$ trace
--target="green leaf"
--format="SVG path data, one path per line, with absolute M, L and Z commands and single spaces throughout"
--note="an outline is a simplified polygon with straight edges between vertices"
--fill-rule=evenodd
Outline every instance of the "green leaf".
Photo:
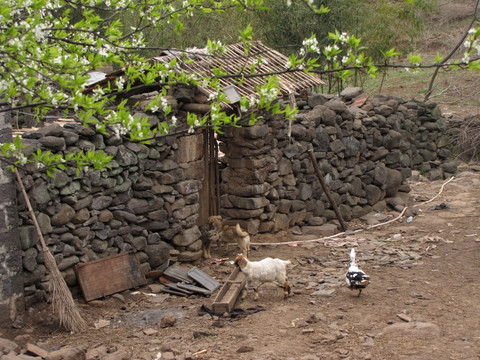
M 395 52 L 395 48 L 391 48 L 391 49 L 385 52 L 384 53 L 381 49 L 380 51 L 386 60 L 394 56 L 400 55 L 400 53 L 396 51 Z
M 469 62 L 468 66 L 468 70 L 473 71 L 480 71 L 480 60 L 477 60 Z
M 409 56 L 409 60 L 411 64 L 417 65 L 421 63 L 422 61 L 422 57 L 419 55 L 410 54 Z

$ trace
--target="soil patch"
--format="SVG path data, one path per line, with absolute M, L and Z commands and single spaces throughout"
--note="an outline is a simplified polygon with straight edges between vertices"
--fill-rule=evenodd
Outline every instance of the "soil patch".
M 361 230 L 366 225 L 359 222 L 349 224 L 351 229 L 359 230 L 354 234 L 329 240 L 311 241 L 314 237 L 297 236 L 287 233 L 254 237 L 251 242 L 264 243 L 292 241 L 289 245 L 254 246 L 250 259 L 257 260 L 268 256 L 290 259 L 293 263 L 288 272 L 293 288 L 292 295 L 284 301 L 282 288 L 271 284 L 261 286 L 258 301 L 253 301 L 253 291 L 236 305 L 241 316 L 212 316 L 201 307 L 210 308 L 215 294 L 208 298 L 196 296 L 185 298 L 164 294 L 149 296 L 148 286 L 90 303 L 79 300 L 80 311 L 89 324 L 88 332 L 70 334 L 58 329 L 48 307 L 40 306 L 30 309 L 23 329 L 0 329 L 0 336 L 14 340 L 23 346 L 28 342 L 45 346 L 52 349 L 67 345 L 78 347 L 88 352 L 87 359 L 102 359 L 120 352 L 130 359 L 191 358 L 204 359 L 478 359 L 480 355 L 480 330 L 478 323 L 480 283 L 476 271 L 480 258 L 480 227 L 478 221 L 478 210 L 480 206 L 480 175 L 472 172 L 462 172 L 446 185 L 442 193 L 438 195 L 444 181 L 411 183 L 411 196 L 420 211 L 409 224 L 403 217 L 384 226 Z M 371 283 L 358 298 L 356 292 L 345 287 L 344 275 L 348 266 L 349 252 L 352 247 L 356 248 L 359 266 L 371 277 Z M 205 260 L 198 267 L 219 280 L 226 279 L 234 267 L 227 261 L 211 263 Z M 231 247 L 227 249 L 212 248 L 212 256 L 233 258 L 236 250 Z M 161 319 L 167 314 L 173 314 L 176 319 L 172 325 L 162 326 Z M 400 214 L 390 211 L 386 217 L 394 219 Z

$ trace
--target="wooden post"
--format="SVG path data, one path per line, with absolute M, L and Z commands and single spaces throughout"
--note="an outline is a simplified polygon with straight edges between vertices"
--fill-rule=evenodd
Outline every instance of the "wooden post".
M 290 91 L 289 94 L 289 101 L 292 109 L 296 108 L 297 107 L 294 93 Z M 289 143 L 290 145 L 292 141 L 291 136 L 292 126 L 292 122 L 291 120 L 287 120 L 289 121 L 288 128 L 288 135 Z
M 319 167 L 316 159 L 313 152 L 313 148 L 311 144 L 310 143 L 308 150 L 309 154 L 318 178 L 325 193 L 329 201 L 332 205 L 334 211 L 340 223 L 343 230 L 343 231 L 347 231 L 347 227 L 335 202 L 331 195 L 327 185 L 324 180 L 324 176 L 323 173 Z

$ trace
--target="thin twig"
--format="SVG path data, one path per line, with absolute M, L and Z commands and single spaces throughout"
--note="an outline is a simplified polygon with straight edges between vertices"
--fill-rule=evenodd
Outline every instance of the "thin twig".
M 475 6 L 473 18 L 462 38 L 448 55 L 439 62 L 439 66 L 445 64 L 456 52 L 464 42 L 468 35 L 468 31 L 470 30 L 477 20 L 477 14 L 480 0 L 477 0 Z M 434 72 L 430 81 L 429 87 L 425 95 L 424 99 L 425 103 L 431 96 L 433 90 L 433 86 L 437 76 L 438 72 L 441 67 L 437 67 Z

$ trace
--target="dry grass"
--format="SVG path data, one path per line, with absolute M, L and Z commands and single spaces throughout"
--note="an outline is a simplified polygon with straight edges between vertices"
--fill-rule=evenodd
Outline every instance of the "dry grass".
M 468 162 L 474 162 L 478 161 L 480 153 L 480 116 L 479 114 L 466 117 L 461 128 L 456 137 L 457 149 L 458 157 Z
M 458 69 L 453 70 L 440 71 L 435 81 L 432 94 L 429 99 L 436 102 L 440 107 L 443 113 L 449 113 L 456 114 L 462 117 L 480 113 L 480 74 L 466 70 Z M 428 89 L 429 83 L 433 73 L 432 69 L 423 69 L 415 72 L 407 72 L 404 70 L 390 70 L 387 74 L 383 87 L 380 90 L 380 79 L 368 79 L 363 86 L 366 93 L 372 95 L 377 93 L 390 94 L 409 100 L 412 99 L 423 100 Z
M 426 25 L 415 46 L 419 50 L 415 52 L 421 54 L 425 64 L 433 64 L 437 53 L 441 56 L 446 56 L 461 41 L 462 37 L 468 29 L 474 12 L 472 0 L 458 0 L 454 2 L 447 0 L 438 0 L 438 12 L 430 14 L 429 18 L 425 19 Z M 480 73 L 459 69 L 446 69 L 438 73 L 430 100 L 435 101 L 444 113 L 450 113 L 465 117 L 472 115 L 480 114 Z M 414 99 L 423 100 L 428 88 L 434 69 L 423 69 L 416 72 L 407 72 L 403 70 L 389 70 L 380 93 L 395 95 L 407 99 Z M 368 79 L 364 85 L 365 91 L 370 94 L 379 93 L 380 79 Z M 452 60 L 461 60 L 461 47 Z

